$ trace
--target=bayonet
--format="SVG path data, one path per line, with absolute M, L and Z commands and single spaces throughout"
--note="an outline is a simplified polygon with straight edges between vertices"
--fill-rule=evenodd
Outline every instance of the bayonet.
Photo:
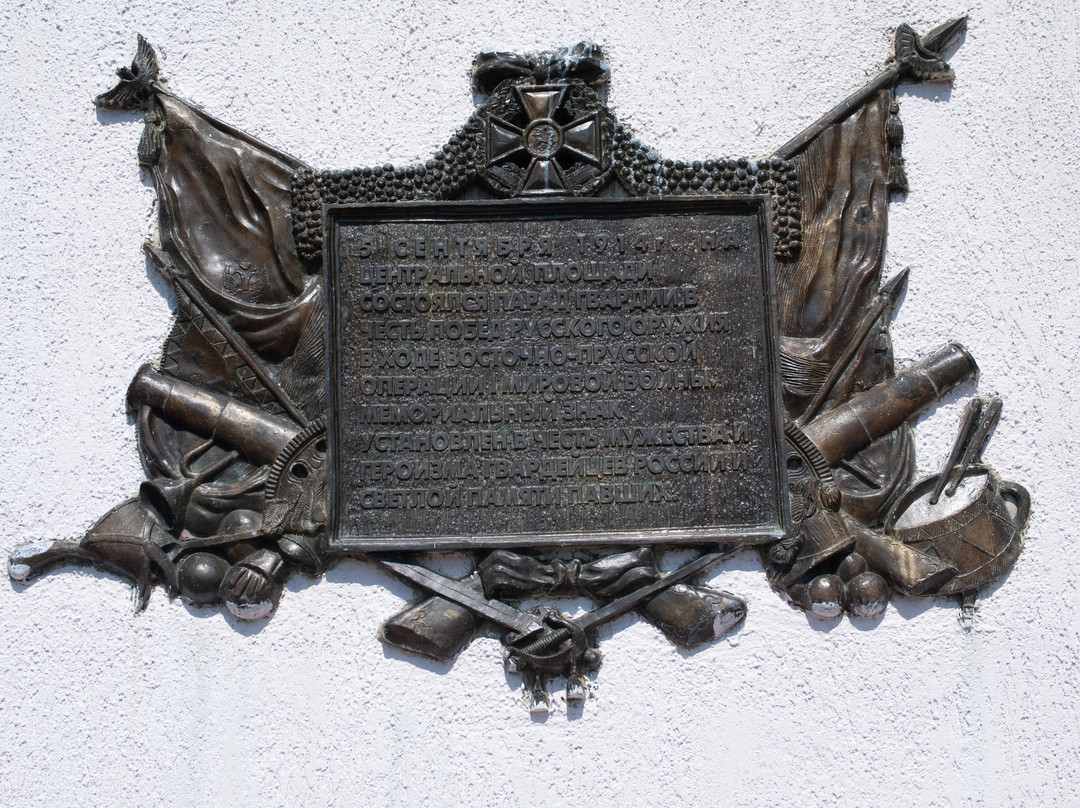
M 854 338 L 849 341 L 844 351 L 831 368 L 829 373 L 811 402 L 797 420 L 798 426 L 803 427 L 814 418 L 844 372 L 861 347 L 866 338 L 883 313 L 891 311 L 905 286 L 909 275 L 909 269 L 905 268 L 882 287 L 871 306 L 858 325 Z
M 222 336 L 262 384 L 274 397 L 294 421 L 302 427 L 308 426 L 309 420 L 281 387 L 264 365 L 258 356 L 253 352 L 216 309 L 208 303 L 198 290 L 173 265 L 167 255 L 147 241 L 144 245 L 144 251 L 161 274 L 179 288 Z

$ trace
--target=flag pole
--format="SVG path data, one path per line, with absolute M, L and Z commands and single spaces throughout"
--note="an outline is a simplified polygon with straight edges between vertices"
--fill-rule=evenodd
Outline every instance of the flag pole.
M 917 81 L 951 80 L 953 74 L 942 55 L 966 29 L 967 16 L 949 20 L 919 38 L 910 26 L 903 24 L 896 31 L 893 62 L 865 85 L 838 104 L 812 125 L 776 150 L 773 155 L 782 159 L 790 159 L 798 154 L 827 128 L 845 119 L 878 91 L 894 86 L 909 75 Z

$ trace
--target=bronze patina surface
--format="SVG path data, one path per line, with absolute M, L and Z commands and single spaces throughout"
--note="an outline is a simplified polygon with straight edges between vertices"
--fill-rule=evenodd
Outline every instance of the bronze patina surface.
M 782 447 L 771 253 L 764 200 L 752 197 L 685 200 L 608 200 L 428 203 L 332 208 L 327 215 L 331 482 L 329 545 L 340 550 L 775 541 L 785 533 Z
M 548 710 L 547 677 L 565 677 L 568 703 L 587 698 L 587 673 L 600 663 L 596 628 L 634 610 L 680 647 L 709 642 L 740 624 L 748 608 L 743 599 L 693 581 L 746 545 L 758 545 L 764 575 L 792 603 L 817 619 L 877 620 L 893 596 L 959 596 L 970 627 L 977 590 L 1010 570 L 1022 548 L 1031 497 L 981 462 L 983 447 L 1001 412 L 1001 401 L 973 399 L 941 474 L 917 483 L 911 422 L 976 377 L 977 365 L 965 348 L 952 342 L 904 368 L 895 367 L 888 327 L 908 274 L 883 278 L 889 199 L 908 190 L 896 88 L 902 82 L 951 80 L 944 54 L 964 33 L 962 18 L 920 36 L 906 24 L 896 28 L 893 57 L 874 78 L 788 142 L 760 158 L 665 160 L 616 119 L 602 92 L 610 73 L 601 47 L 591 43 L 530 55 L 485 50 L 473 62 L 477 110 L 431 159 L 411 165 L 321 170 L 270 147 L 172 94 L 160 78 L 157 56 L 146 40 L 97 106 L 145 115 L 137 159 L 151 174 L 160 204 L 160 236 L 145 252 L 176 293 L 176 320 L 157 367 L 140 367 L 127 391 L 147 480 L 76 540 L 29 542 L 10 554 L 9 578 L 22 585 L 59 563 L 91 564 L 132 581 L 144 607 L 155 584 L 199 607 L 221 605 L 239 620 L 263 620 L 275 610 L 291 572 L 319 575 L 342 555 L 372 561 L 425 593 L 382 624 L 381 640 L 429 658 L 453 659 L 480 629 L 499 634 L 507 670 L 523 676 L 530 710 Z M 436 572 L 414 551 L 452 548 L 468 554 L 472 569 L 458 580 Z M 596 609 L 573 619 L 551 605 L 515 606 L 562 595 L 589 598 Z

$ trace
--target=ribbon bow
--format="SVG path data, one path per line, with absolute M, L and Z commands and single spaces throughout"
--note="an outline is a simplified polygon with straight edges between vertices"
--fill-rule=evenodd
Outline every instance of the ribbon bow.
M 503 81 L 530 78 L 537 84 L 544 84 L 579 80 L 591 85 L 603 84 L 609 78 L 609 68 L 602 49 L 598 44 L 585 41 L 566 47 L 554 52 L 529 55 L 490 50 L 480 52 L 474 60 L 472 81 L 475 92 L 489 94 Z
M 614 554 L 586 563 L 576 559 L 563 560 L 555 559 L 545 563 L 531 557 L 505 550 L 498 550 L 489 554 L 478 566 L 485 595 L 489 598 L 521 599 L 541 593 L 552 594 L 580 594 L 601 599 L 616 597 L 650 583 L 658 578 L 652 548 L 640 548 L 632 551 Z

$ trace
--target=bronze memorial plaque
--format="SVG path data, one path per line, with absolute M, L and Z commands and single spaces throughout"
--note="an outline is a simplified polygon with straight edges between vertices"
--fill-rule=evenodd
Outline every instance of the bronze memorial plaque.
M 328 210 L 326 262 L 329 316 L 331 547 L 344 550 L 696 542 L 783 536 L 785 504 L 771 250 L 762 198 L 730 198 L 687 201 L 621 200 L 530 201 L 342 206 Z
M 952 79 L 945 53 L 960 41 L 967 21 L 959 17 L 920 35 L 908 24 L 896 26 L 891 57 L 868 82 L 785 143 L 758 157 L 669 160 L 638 138 L 606 103 L 610 69 L 601 46 L 587 41 L 530 55 L 487 49 L 473 60 L 474 113 L 423 163 L 334 169 L 308 165 L 219 120 L 161 84 L 157 54 L 140 36 L 134 60 L 95 102 L 100 109 L 144 114 L 138 159 L 154 179 L 161 235 L 144 249 L 175 295 L 176 318 L 157 365 L 138 367 L 126 394 L 147 479 L 77 539 L 40 538 L 11 551 L 8 576 L 20 587 L 63 563 L 89 564 L 133 582 L 141 609 L 157 585 L 199 607 L 219 605 L 239 620 L 262 621 L 277 609 L 290 574 L 320 575 L 343 557 L 360 555 L 423 593 L 382 622 L 380 641 L 433 660 L 453 660 L 480 631 L 498 632 L 507 673 L 521 676 L 531 713 L 547 713 L 549 678 L 564 677 L 567 705 L 581 705 L 601 658 L 596 631 L 619 616 L 635 611 L 681 648 L 693 648 L 735 630 L 747 616 L 747 601 L 699 577 L 738 552 L 755 547 L 767 582 L 814 619 L 879 620 L 893 597 L 958 597 L 965 629 L 974 625 L 976 592 L 1009 572 L 1022 550 L 1032 499 L 1023 486 L 1000 477 L 981 457 L 1003 409 L 1000 398 L 974 395 L 967 404 L 952 451 L 938 473 L 919 481 L 911 423 L 976 377 L 978 365 L 964 346 L 952 342 L 900 368 L 894 360 L 889 327 L 909 272 L 884 276 L 890 195 L 908 193 L 898 86 Z M 470 569 L 458 578 L 435 571 L 417 550 L 465 550 Z M 596 608 L 571 617 L 546 600 L 587 597 Z

